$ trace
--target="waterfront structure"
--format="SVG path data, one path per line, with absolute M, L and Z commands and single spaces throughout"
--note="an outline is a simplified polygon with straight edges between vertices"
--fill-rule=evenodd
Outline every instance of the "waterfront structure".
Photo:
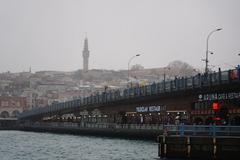
M 199 74 L 192 77 L 178 78 L 169 81 L 165 81 L 144 86 L 133 87 L 121 90 L 106 90 L 102 93 L 89 96 L 48 106 L 25 112 L 18 117 L 21 123 L 20 129 L 28 131 L 42 131 L 62 133 L 68 133 L 105 136 L 130 137 L 145 139 L 159 139 L 159 157 L 191 158 L 212 159 L 235 159 L 239 157 L 240 127 L 235 125 L 240 125 L 240 84 L 240 67 L 235 69 L 213 73 L 201 75 Z
M 88 44 L 88 40 L 89 39 L 85 38 L 84 43 L 84 48 L 82 54 L 83 52 L 82 56 L 83 54 L 83 71 L 86 72 L 88 71 L 89 67 L 89 53 Z
M 6 118 L 13 117 L 17 117 L 18 115 L 19 114 L 25 110 L 27 110 L 27 101 L 25 97 L 21 97 L 7 96 L 0 96 L 0 118 Z
M 191 77 L 179 78 L 169 81 L 165 81 L 144 86 L 134 87 L 121 90 L 108 90 L 100 94 L 98 93 L 70 101 L 60 103 L 30 111 L 23 114 L 18 118 L 23 119 L 51 119 L 55 121 L 61 120 L 63 115 L 73 113 L 74 117 L 69 117 L 69 119 L 77 119 L 77 122 L 96 123 L 130 123 L 161 124 L 176 124 L 181 123 L 208 124 L 216 122 L 219 123 L 230 123 L 236 125 L 240 125 L 239 117 L 240 117 L 239 101 L 240 93 L 240 69 L 231 69 L 233 70 L 223 71 L 219 70 L 219 72 L 209 74 L 208 76 L 198 74 L 198 75 Z M 213 101 L 218 101 L 220 107 L 217 111 L 212 105 Z M 95 109 L 98 109 L 98 114 L 93 113 Z M 82 114 L 79 116 L 80 111 Z

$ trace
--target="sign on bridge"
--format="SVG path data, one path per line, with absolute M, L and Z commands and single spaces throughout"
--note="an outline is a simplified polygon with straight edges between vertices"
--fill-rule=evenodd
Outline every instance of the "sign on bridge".
M 164 105 L 160 105 L 156 106 L 144 106 L 136 107 L 136 112 L 155 112 L 166 111 L 166 106 Z

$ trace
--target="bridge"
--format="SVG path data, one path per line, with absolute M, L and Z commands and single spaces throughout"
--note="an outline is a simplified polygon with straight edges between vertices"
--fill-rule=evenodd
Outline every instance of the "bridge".
M 154 139 L 158 138 L 159 143 L 158 150 L 159 157 L 194 157 L 204 159 L 208 157 L 226 159 L 239 156 L 240 128 L 240 111 L 240 68 L 226 71 L 220 71 L 205 75 L 198 74 L 192 77 L 176 78 L 173 80 L 160 82 L 145 86 L 128 88 L 121 90 L 110 91 L 66 102 L 55 104 L 41 108 L 35 108 L 29 111 L 20 114 L 18 128 L 25 131 L 35 131 L 92 135 L 107 136 L 147 139 Z
M 52 105 L 41 108 L 34 108 L 19 115 L 18 120 L 18 129 L 26 131 L 35 131 L 64 133 L 109 136 L 148 139 L 154 139 L 158 138 L 159 143 L 158 150 L 159 157 L 180 157 L 187 158 L 192 157 L 205 159 L 211 157 L 212 159 L 217 158 L 226 159 L 239 157 L 240 127 L 240 68 L 224 71 L 220 71 L 208 74 L 200 74 L 190 77 L 184 77 L 143 86 L 127 88 L 120 90 L 112 90 L 98 94 Z
M 127 88 L 122 90 L 111 90 L 98 94 L 92 95 L 88 97 L 83 97 L 78 99 L 50 105 L 42 108 L 36 107 L 19 115 L 18 119 L 22 121 L 67 121 L 91 123 L 156 123 L 176 123 L 176 119 L 182 122 L 188 122 L 204 124 L 211 123 L 212 119 L 216 118 L 216 111 L 212 109 L 211 105 L 214 100 L 220 102 L 222 108 L 227 109 L 224 116 L 228 116 L 228 121 L 234 124 L 240 124 L 240 72 L 240 68 L 224 71 L 213 72 L 207 75 L 203 74 L 199 74 L 191 77 L 176 78 L 169 81 L 164 81 L 157 83 L 153 83 L 149 85 L 136 87 Z

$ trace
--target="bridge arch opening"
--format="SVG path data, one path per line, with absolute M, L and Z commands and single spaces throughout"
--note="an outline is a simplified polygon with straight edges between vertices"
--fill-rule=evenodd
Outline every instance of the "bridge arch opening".
M 11 115 L 11 117 L 16 117 L 21 113 L 17 110 L 14 110 Z
M 8 118 L 10 116 L 9 113 L 10 112 L 5 111 L 1 112 L 1 113 L 0 117 L 3 118 Z

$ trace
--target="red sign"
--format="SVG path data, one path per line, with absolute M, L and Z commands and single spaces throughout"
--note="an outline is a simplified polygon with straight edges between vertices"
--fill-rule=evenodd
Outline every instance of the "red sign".
M 212 107 L 213 110 L 218 110 L 220 107 L 219 102 L 213 102 Z

